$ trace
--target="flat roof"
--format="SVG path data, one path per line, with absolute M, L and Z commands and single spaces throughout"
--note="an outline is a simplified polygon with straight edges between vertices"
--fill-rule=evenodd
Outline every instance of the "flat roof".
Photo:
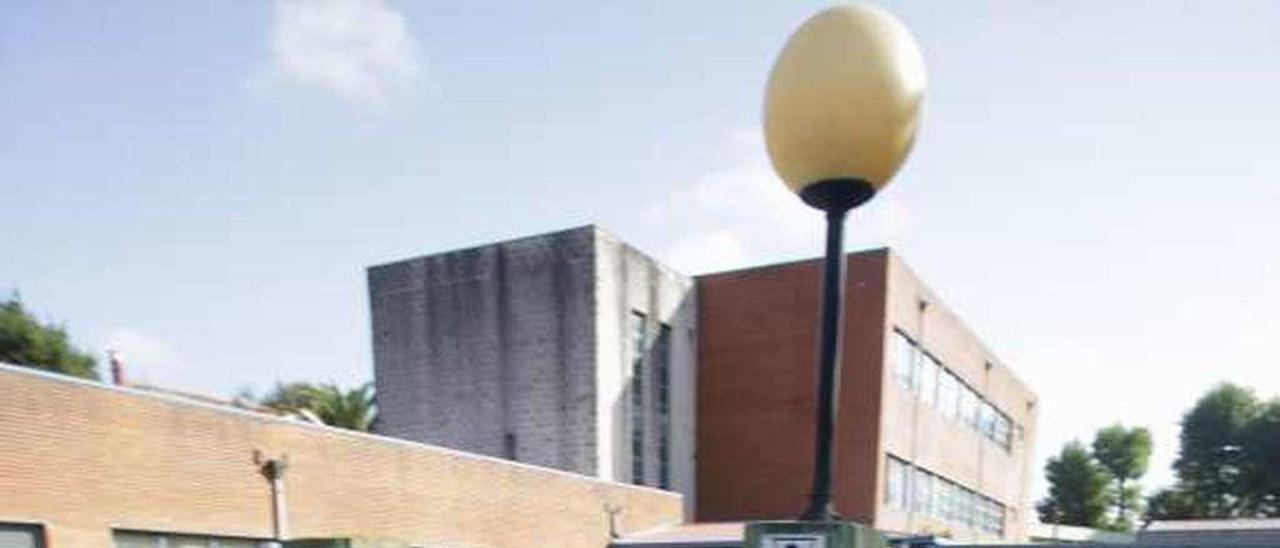
M 1280 530 L 1280 519 L 1224 519 L 1220 520 L 1202 519 L 1191 519 L 1187 520 L 1160 520 L 1152 522 L 1142 530 L 1146 532 L 1183 531 L 1219 531 L 1242 530 Z
M 741 546 L 745 526 L 743 522 L 712 522 L 710 523 L 694 523 L 638 533 L 614 540 L 610 546 L 617 547 L 671 548 L 683 547 L 696 548 L 724 548 Z

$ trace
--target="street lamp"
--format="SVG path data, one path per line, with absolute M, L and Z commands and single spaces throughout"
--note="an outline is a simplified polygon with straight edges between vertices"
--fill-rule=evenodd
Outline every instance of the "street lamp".
M 869 4 L 832 7 L 810 18 L 792 36 L 774 65 L 768 84 L 764 120 L 768 152 L 778 176 L 807 204 L 825 212 L 827 221 L 820 343 L 817 427 L 812 491 L 809 506 L 800 520 L 826 523 L 837 519 L 832 502 L 833 442 L 840 382 L 839 370 L 846 262 L 843 253 L 843 223 L 848 211 L 866 202 L 887 185 L 911 149 L 917 130 L 926 82 L 923 58 L 909 31 L 889 13 Z

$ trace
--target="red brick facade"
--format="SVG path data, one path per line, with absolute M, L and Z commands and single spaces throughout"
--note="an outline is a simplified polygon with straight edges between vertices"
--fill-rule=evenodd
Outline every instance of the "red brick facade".
M 965 326 L 887 248 L 848 255 L 841 402 L 837 439 L 836 508 L 846 517 L 892 532 L 936 533 L 961 539 L 1022 539 L 1028 510 L 1029 467 L 1035 423 L 1034 394 L 991 354 Z M 697 288 L 699 302 L 698 483 L 697 516 L 699 521 L 795 518 L 806 506 L 812 470 L 821 261 L 813 260 L 701 276 Z M 1008 415 L 1018 428 L 1010 450 L 1001 449 L 963 425 L 937 415 L 891 380 L 889 342 L 895 329 L 908 334 L 982 396 Z M 894 509 L 885 503 L 887 453 L 905 460 L 1008 507 L 1001 536 L 972 530 Z

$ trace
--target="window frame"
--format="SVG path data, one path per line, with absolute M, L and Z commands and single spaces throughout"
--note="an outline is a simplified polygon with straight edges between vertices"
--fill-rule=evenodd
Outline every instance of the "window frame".
M 884 506 L 890 509 L 929 516 L 949 524 L 1003 537 L 1008 509 L 1003 503 L 940 475 L 900 458 L 890 453 L 885 453 Z
M 0 529 L 6 529 L 18 532 L 29 532 L 34 542 L 34 548 L 46 548 L 49 546 L 48 537 L 48 532 L 46 526 L 43 522 L 10 521 L 0 521 Z
M 917 362 L 918 344 L 900 329 L 893 329 L 893 377 L 894 382 L 900 389 L 910 392 L 915 392 L 918 382 L 918 369 Z
M 118 546 L 116 538 L 120 535 L 128 535 L 144 537 L 150 537 L 152 548 L 170 548 L 175 541 L 182 539 L 193 540 L 203 542 L 206 548 L 222 548 L 225 541 L 234 541 L 240 543 L 248 543 L 258 548 L 273 548 L 277 545 L 275 540 L 265 538 L 215 534 L 131 529 L 111 529 L 113 547 Z
M 648 385 L 644 378 L 650 368 L 646 366 L 649 335 L 647 314 L 632 309 L 628 317 L 628 339 L 631 355 L 631 373 L 629 385 L 629 410 L 631 473 L 631 483 L 637 485 L 646 485 L 646 463 L 645 454 L 647 400 L 645 390 Z

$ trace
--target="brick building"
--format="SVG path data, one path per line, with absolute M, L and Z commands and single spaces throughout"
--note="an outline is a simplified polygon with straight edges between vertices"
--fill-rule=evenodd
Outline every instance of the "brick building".
M 592 226 L 377 266 L 369 270 L 375 357 L 384 433 L 623 481 L 675 489 L 684 494 L 689 517 L 702 521 L 793 518 L 803 509 L 811 475 L 820 261 L 807 261 L 687 278 Z M 1036 397 L 893 253 L 883 249 L 849 255 L 842 404 L 838 442 L 837 506 L 847 516 L 893 533 L 936 533 L 967 540 L 1025 539 Z
M 679 523 L 682 514 L 680 496 L 659 490 L 606 482 L 594 478 L 404 441 L 320 426 L 154 392 L 109 386 L 0 364 L 0 546 L 48 548 L 260 548 L 273 538 L 357 538 L 385 548 L 444 546 L 499 547 L 530 546 L 598 548 L 609 543 L 612 511 L 615 532 L 626 533 Z M 263 473 L 268 461 L 285 464 L 278 489 Z
M 1028 493 L 1035 426 L 1036 396 L 888 249 L 848 254 L 847 295 L 841 374 L 843 380 L 837 441 L 836 506 L 845 516 L 888 532 L 936 534 L 964 540 L 1025 539 L 1030 513 Z M 702 276 L 697 279 L 699 320 L 698 397 L 698 519 L 708 521 L 793 517 L 805 508 L 811 475 L 816 376 L 816 349 L 821 261 L 813 260 Z

